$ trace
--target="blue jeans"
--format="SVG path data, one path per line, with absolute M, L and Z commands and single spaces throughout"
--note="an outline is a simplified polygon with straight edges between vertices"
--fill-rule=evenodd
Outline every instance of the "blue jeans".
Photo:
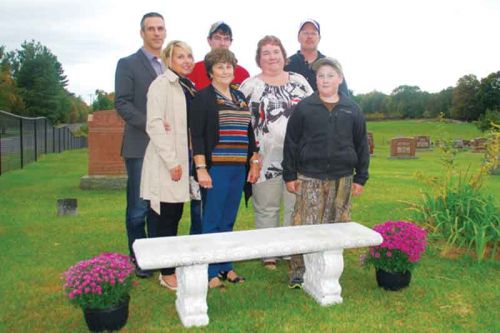
M 148 223 L 146 227 L 146 218 L 148 211 L 148 203 L 140 198 L 140 187 L 143 158 L 125 158 L 125 164 L 127 171 L 128 178 L 127 183 L 127 196 L 126 219 L 126 227 L 128 240 L 128 244 L 130 255 L 135 258 L 132 246 L 133 243 L 136 239 L 145 238 L 150 234 L 150 227 Z M 147 235 L 145 229 L 147 226 Z
M 191 200 L 190 207 L 191 222 L 190 229 L 190 235 L 199 234 L 203 233 L 202 232 L 202 205 L 201 200 Z
M 212 179 L 213 188 L 203 190 L 202 202 L 203 204 L 202 227 L 203 233 L 214 233 L 232 231 L 237 215 L 239 207 L 246 174 L 246 170 L 244 165 L 225 165 L 223 166 L 213 166 L 209 172 Z M 225 263 L 210 264 L 208 270 L 208 276 L 210 280 L 221 271 L 232 271 L 232 263 L 227 262 Z

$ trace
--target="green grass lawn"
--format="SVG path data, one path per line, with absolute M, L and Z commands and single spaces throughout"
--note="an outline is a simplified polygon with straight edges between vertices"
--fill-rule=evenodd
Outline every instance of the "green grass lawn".
M 373 270 L 364 270 L 359 263 L 359 255 L 365 251 L 360 249 L 346 251 L 344 272 L 341 279 L 343 304 L 323 308 L 302 291 L 287 289 L 287 267 L 280 262 L 276 271 L 266 271 L 257 260 L 237 263 L 235 268 L 247 279 L 246 283 L 221 290 L 209 291 L 208 299 L 210 323 L 208 327 L 189 330 L 200 332 L 500 332 L 499 308 L 500 304 L 499 263 L 490 261 L 479 265 L 467 255 L 453 259 L 440 256 L 441 243 L 432 241 L 419 267 L 414 271 L 410 287 L 400 292 L 387 292 L 377 287 Z M 87 153 L 85 149 L 44 156 L 22 169 L 0 175 L 0 251 L 1 255 L 0 304 L 0 332 L 86 332 L 86 326 L 80 309 L 72 306 L 63 294 L 61 273 L 76 262 L 104 252 L 127 252 L 124 222 L 125 191 L 83 191 L 79 189 L 79 179 L 87 171 Z M 414 176 L 417 171 L 436 176 L 442 173 L 437 151 L 418 152 L 415 160 L 390 160 L 387 141 L 395 135 L 430 135 L 433 140 L 442 137 L 470 139 L 481 135 L 472 125 L 412 121 L 370 122 L 367 127 L 374 133 L 376 146 L 370 169 L 371 177 L 362 197 L 354 199 L 352 219 L 368 226 L 389 220 L 406 219 L 409 215 L 405 202 L 415 202 L 420 196 L 421 182 Z M 140 281 L 131 294 L 129 322 L 122 332 L 176 332 L 189 331 L 180 324 L 175 308 L 175 294 L 160 287 L 156 278 Z M 78 198 L 78 217 L 56 217 L 58 198 Z M 235 229 L 253 229 L 253 212 L 242 204 Z M 465 151 L 458 154 L 459 166 L 477 168 L 482 158 L 481 154 Z M 500 199 L 500 176 L 488 176 L 483 189 Z M 179 232 L 186 235 L 189 226 L 189 210 L 187 204 Z

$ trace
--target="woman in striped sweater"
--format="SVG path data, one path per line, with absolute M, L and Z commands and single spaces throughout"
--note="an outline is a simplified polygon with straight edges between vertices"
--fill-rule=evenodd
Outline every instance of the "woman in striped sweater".
M 237 61 L 233 53 L 226 49 L 215 49 L 205 56 L 205 65 L 212 84 L 199 92 L 193 100 L 189 116 L 189 121 L 194 159 L 197 179 L 202 189 L 202 233 L 211 233 L 232 231 L 236 218 L 245 181 L 253 183 L 259 178 L 259 161 L 253 131 L 250 124 L 251 115 L 243 94 L 230 86 L 234 76 L 234 71 Z M 208 275 L 210 289 L 222 286 L 221 280 L 227 280 L 233 283 L 240 283 L 245 280 L 234 271 L 231 263 L 219 263 L 209 265 Z

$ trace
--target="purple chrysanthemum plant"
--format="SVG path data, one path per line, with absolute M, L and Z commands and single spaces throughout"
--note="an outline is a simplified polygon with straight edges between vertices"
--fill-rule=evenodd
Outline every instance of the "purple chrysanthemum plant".
M 64 289 L 71 303 L 79 306 L 85 309 L 99 309 L 108 308 L 119 304 L 125 300 L 128 296 L 133 284 L 132 279 L 132 275 L 134 268 L 129 256 L 116 253 L 104 253 L 93 258 L 81 261 L 76 264 L 63 273 Z
M 399 272 L 412 271 L 420 260 L 421 256 L 425 251 L 427 243 L 427 232 L 422 228 L 412 223 L 403 221 L 388 221 L 382 224 L 376 225 L 372 228 L 383 236 L 383 242 L 378 246 L 371 247 L 366 254 L 361 259 L 363 263 L 367 268 L 373 265 L 376 269 L 380 269 L 389 272 Z

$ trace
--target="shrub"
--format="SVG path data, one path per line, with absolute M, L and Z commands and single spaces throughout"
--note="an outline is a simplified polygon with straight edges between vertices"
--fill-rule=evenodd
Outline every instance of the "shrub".
M 424 223 L 433 234 L 445 238 L 448 245 L 467 247 L 469 251 L 474 250 L 479 263 L 485 258 L 487 246 L 491 246 L 491 258 L 495 257 L 498 243 L 500 242 L 500 213 L 495 204 L 495 198 L 491 195 L 484 193 L 481 188 L 484 177 L 498 161 L 499 145 L 498 133 L 492 133 L 488 140 L 484 163 L 475 174 L 471 173 L 468 168 L 465 172 L 456 169 L 455 162 L 456 152 L 448 141 L 439 146 L 442 153 L 441 157 L 445 171 L 441 177 L 431 179 L 418 173 L 417 178 L 426 180 L 431 186 L 431 191 L 424 191 L 421 201 L 412 205 L 412 219 Z
M 476 126 L 483 132 L 494 130 L 499 131 L 498 126 L 493 125 L 496 124 L 500 124 L 500 109 L 493 110 L 487 109 L 485 113 L 479 116 L 479 120 L 475 122 Z
M 466 247 L 470 250 L 474 248 L 478 261 L 483 261 L 488 243 L 492 246 L 492 257 L 494 257 L 497 244 L 500 240 L 500 218 L 493 196 L 481 192 L 479 188 L 475 187 L 466 181 L 466 176 L 458 176 L 456 183 L 449 182 L 442 194 L 434 195 L 424 192 L 422 201 L 413 212 L 414 219 L 425 222 L 435 234 L 439 234 L 446 239 L 448 244 L 460 247 Z

